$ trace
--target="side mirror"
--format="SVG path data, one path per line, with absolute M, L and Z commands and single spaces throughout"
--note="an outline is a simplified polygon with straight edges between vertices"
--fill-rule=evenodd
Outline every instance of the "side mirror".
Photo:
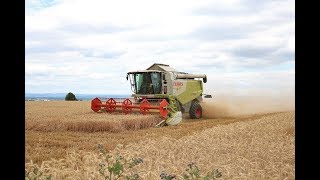
M 203 82 L 206 83 L 207 81 L 207 77 L 205 77 L 204 79 L 203 77 Z
M 128 75 L 127 73 L 126 80 L 128 80 Z
M 205 95 L 204 98 L 212 98 L 212 95 Z

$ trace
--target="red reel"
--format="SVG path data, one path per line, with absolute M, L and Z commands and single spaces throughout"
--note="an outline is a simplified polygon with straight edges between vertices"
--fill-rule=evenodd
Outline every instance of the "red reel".
M 164 99 L 163 99 L 160 104 L 159 109 L 160 114 L 163 118 L 167 118 L 168 116 L 169 110 L 168 112 L 167 105 L 168 107 L 168 102 Z
M 148 113 L 150 108 L 150 104 L 148 100 L 147 99 L 143 99 L 141 103 L 140 104 L 140 113 L 144 115 Z
M 106 107 L 105 108 L 107 112 L 111 113 L 115 111 L 116 109 L 116 101 L 112 98 L 111 98 L 107 100 L 106 103 Z
M 97 111 L 101 110 L 102 104 L 101 100 L 98 98 L 94 98 L 91 102 L 91 109 L 95 112 L 99 112 Z
M 132 104 L 133 104 L 131 100 L 129 99 L 125 99 L 122 103 L 122 112 L 126 114 L 133 112 L 132 111 Z

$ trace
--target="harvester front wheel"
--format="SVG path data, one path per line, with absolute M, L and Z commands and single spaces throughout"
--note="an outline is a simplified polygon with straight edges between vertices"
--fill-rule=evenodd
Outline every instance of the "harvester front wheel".
M 189 112 L 190 118 L 193 119 L 200 119 L 202 116 L 202 108 L 200 104 L 198 103 L 200 102 L 194 101 L 191 105 Z

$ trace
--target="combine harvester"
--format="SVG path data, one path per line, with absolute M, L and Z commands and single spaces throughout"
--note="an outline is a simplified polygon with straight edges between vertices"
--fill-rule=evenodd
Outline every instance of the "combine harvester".
M 205 99 L 213 97 L 207 94 L 203 94 L 203 83 L 207 83 L 207 78 L 205 74 L 190 74 L 182 72 L 179 72 L 168 65 L 155 63 L 146 70 L 128 72 L 126 78 L 128 80 L 130 79 L 131 88 L 134 93 L 131 98 L 112 98 L 104 99 L 94 98 L 91 102 L 91 109 L 95 112 L 105 112 L 112 113 L 119 110 L 125 114 L 129 114 L 133 112 L 139 112 L 142 114 L 147 114 L 151 112 L 158 112 L 163 119 L 157 126 L 170 125 L 175 125 L 181 122 L 182 118 L 182 113 L 189 113 L 191 119 L 198 119 L 202 117 L 202 108 L 200 104 L 203 95 Z M 198 80 L 197 78 L 202 78 L 202 80 Z

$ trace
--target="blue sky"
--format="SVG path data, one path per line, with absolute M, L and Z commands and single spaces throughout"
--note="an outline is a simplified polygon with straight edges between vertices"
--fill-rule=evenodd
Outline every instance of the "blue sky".
M 145 69 L 154 63 L 161 63 L 168 64 L 178 70 L 191 73 L 199 73 L 208 75 L 208 81 L 205 85 L 205 93 L 244 95 L 260 94 L 269 95 L 295 95 L 295 2 L 291 0 L 268 0 L 264 1 L 246 0 L 230 0 L 226 1 L 212 0 L 195 1 L 191 0 L 156 0 L 115 1 L 103 0 L 40 0 L 26 0 L 25 45 L 25 93 L 62 93 L 67 92 L 97 94 L 131 94 L 130 85 L 125 78 L 126 72 Z

